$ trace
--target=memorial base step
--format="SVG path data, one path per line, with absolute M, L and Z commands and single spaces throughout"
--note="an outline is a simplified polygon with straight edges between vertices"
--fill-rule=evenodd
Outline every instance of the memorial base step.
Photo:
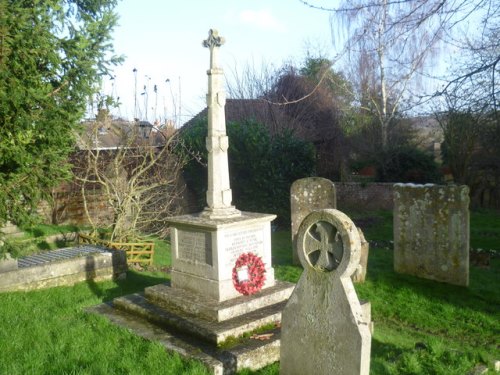
M 169 283 L 159 284 L 145 289 L 144 294 L 148 300 L 168 310 L 176 311 L 203 318 L 208 320 L 221 322 L 227 320 L 288 300 L 296 284 L 276 280 L 275 285 L 264 289 L 254 295 L 246 296 L 242 295 L 239 297 L 220 302 L 209 298 L 201 294 L 184 289 L 178 288 L 172 288 Z
M 222 322 L 215 322 L 206 320 L 195 316 L 187 315 L 182 312 L 174 312 L 153 304 L 141 294 L 134 294 L 114 299 L 113 304 L 114 307 L 125 312 L 136 315 L 160 327 L 190 334 L 213 344 L 218 345 L 230 338 L 234 338 L 239 337 L 258 328 L 276 323 L 281 320 L 281 312 L 286 305 L 285 301 L 253 311 L 244 315 Z
M 87 309 L 88 312 L 99 314 L 107 318 L 113 323 L 126 328 L 138 335 L 148 340 L 160 342 L 167 350 L 176 352 L 185 357 L 201 361 L 211 373 L 219 375 L 233 374 L 244 369 L 256 370 L 280 360 L 280 331 L 279 324 L 267 324 L 280 322 L 281 318 L 281 313 L 286 303 L 286 299 L 274 304 L 222 322 L 216 322 L 186 314 L 167 310 L 149 301 L 144 294 L 133 294 L 118 298 L 111 303 L 104 303 Z M 267 328 L 259 330 L 257 335 L 243 335 L 263 326 Z M 222 345 L 219 344 L 232 336 L 240 338 L 231 340 Z

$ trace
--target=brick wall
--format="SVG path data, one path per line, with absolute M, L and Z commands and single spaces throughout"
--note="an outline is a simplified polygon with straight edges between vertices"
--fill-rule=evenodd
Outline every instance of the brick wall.
M 339 210 L 376 210 L 380 209 L 389 210 L 393 210 L 393 183 L 350 183 L 334 182 L 337 196 L 337 206 Z
M 85 212 L 84 203 L 80 188 L 77 184 L 72 183 L 68 183 L 60 186 L 52 192 L 52 202 L 43 202 L 39 205 L 38 210 L 46 223 L 61 224 L 88 225 L 89 223 Z M 96 223 L 111 224 L 113 219 L 113 211 L 107 201 L 106 197 L 98 184 L 94 190 L 87 189 L 87 199 L 88 209 L 93 221 Z M 194 197 L 187 189 L 183 177 L 179 176 L 177 189 L 182 192 L 178 199 L 175 199 L 173 203 L 174 208 L 179 210 L 182 213 L 193 212 L 189 209 L 193 205 Z
M 39 211 L 47 222 L 55 224 L 64 224 L 85 225 L 89 224 L 85 211 L 83 198 L 79 187 L 73 184 L 63 184 L 52 192 L 52 202 L 42 202 L 39 207 Z M 103 222 L 109 223 L 112 219 L 113 213 L 107 202 L 105 197 L 100 189 L 93 189 L 90 193 L 87 190 L 87 201 L 89 213 L 93 218 Z

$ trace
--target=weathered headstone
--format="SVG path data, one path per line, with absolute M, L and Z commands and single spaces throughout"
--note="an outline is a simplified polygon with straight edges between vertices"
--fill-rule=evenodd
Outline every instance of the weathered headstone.
M 371 342 L 370 323 L 369 314 L 364 312 L 354 289 L 351 276 L 358 266 L 360 255 L 360 238 L 356 227 L 349 217 L 337 210 L 326 209 L 312 212 L 304 220 L 300 226 L 297 239 L 299 257 L 304 270 L 299 281 L 282 314 L 282 327 L 280 365 L 280 374 L 286 375 L 303 374 L 313 374 L 317 375 L 328 374 L 369 374 Z
M 303 219 L 310 213 L 315 210 L 324 209 L 337 209 L 335 184 L 326 178 L 316 177 L 310 177 L 297 180 L 292 184 L 290 191 L 291 217 L 291 230 L 292 240 L 293 264 L 300 264 L 297 249 L 296 239 L 298 230 Z
M 394 189 L 394 270 L 398 272 L 457 285 L 467 286 L 469 282 L 469 191 L 468 186 L 453 186 L 401 184 L 395 184 Z

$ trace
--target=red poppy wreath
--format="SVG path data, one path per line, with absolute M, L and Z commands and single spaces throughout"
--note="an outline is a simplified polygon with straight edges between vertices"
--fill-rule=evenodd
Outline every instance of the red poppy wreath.
M 261 258 L 251 252 L 241 254 L 236 261 L 235 266 L 232 271 L 232 278 L 235 289 L 240 293 L 244 295 L 251 295 L 261 290 L 265 281 L 265 266 Z

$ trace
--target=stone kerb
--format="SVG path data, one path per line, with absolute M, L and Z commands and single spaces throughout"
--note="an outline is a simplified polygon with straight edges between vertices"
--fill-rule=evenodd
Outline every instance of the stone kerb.
M 282 314 L 282 327 L 280 365 L 280 374 L 286 375 L 303 374 L 369 374 L 371 335 L 369 327 L 370 318 L 364 313 L 355 291 L 351 278 L 359 263 L 361 247 L 359 234 L 354 224 L 348 216 L 335 209 L 326 209 L 313 212 L 306 217 L 299 228 L 297 240 L 299 255 L 304 271 Z
M 43 254 L 26 257 L 19 260 L 19 268 L 0 273 L 0 292 L 5 292 L 29 290 L 60 286 L 72 285 L 79 282 L 87 280 L 99 281 L 122 278 L 126 276 L 127 267 L 125 251 L 116 250 L 110 251 L 104 251 L 100 248 L 88 246 L 80 252 L 77 248 L 60 249 Z M 60 255 L 64 252 L 73 252 L 72 258 L 67 258 Z
M 18 260 L 14 258 L 8 253 L 6 253 L 3 257 L 0 253 L 0 273 L 15 270 L 19 269 L 18 268 Z
M 457 186 L 397 184 L 394 187 L 394 268 L 396 272 L 408 274 L 415 276 L 467 287 L 469 280 L 469 188 L 465 186 Z
M 298 230 L 302 222 L 307 215 L 314 210 L 325 209 L 336 209 L 337 207 L 335 186 L 333 182 L 325 178 L 317 177 L 310 177 L 297 180 L 292 184 L 290 191 L 291 223 L 292 248 L 293 254 L 293 261 L 295 265 L 300 263 L 297 251 L 297 244 L 296 242 Z

